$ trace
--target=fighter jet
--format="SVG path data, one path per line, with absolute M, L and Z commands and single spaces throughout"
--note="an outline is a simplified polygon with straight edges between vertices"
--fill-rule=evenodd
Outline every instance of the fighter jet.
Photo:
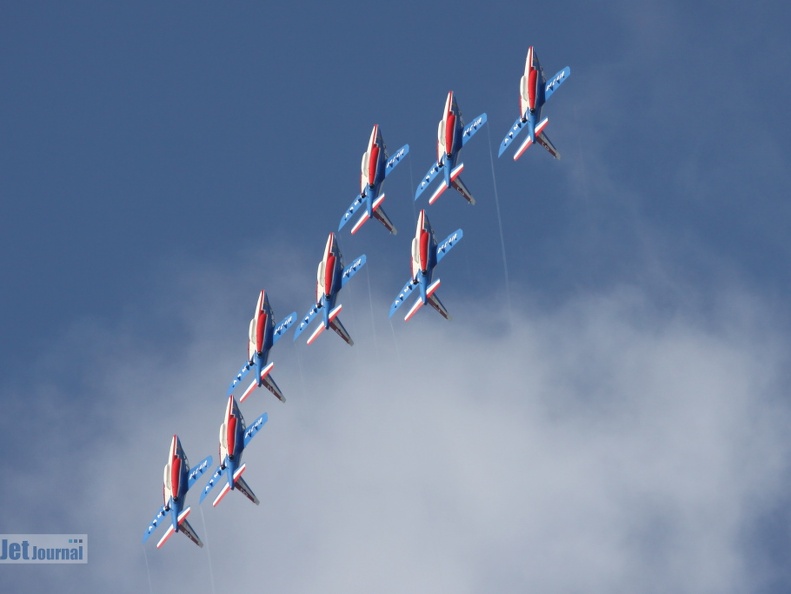
M 310 344 L 326 329 L 332 328 L 348 345 L 353 345 L 353 341 L 338 317 L 343 305 L 335 305 L 338 293 L 347 283 L 366 263 L 366 258 L 365 254 L 358 257 L 348 266 L 344 268 L 342 255 L 335 234 L 331 232 L 328 237 L 323 257 L 318 266 L 316 292 L 316 302 L 302 320 L 295 331 L 294 340 L 306 329 L 320 311 L 323 315 L 323 323 L 319 325 L 309 338 L 306 344 Z
M 456 101 L 453 91 L 449 91 L 443 114 L 438 126 L 437 161 L 430 169 L 418 186 L 415 197 L 416 201 L 441 170 L 444 175 L 444 179 L 429 200 L 429 204 L 433 204 L 449 187 L 453 187 L 471 204 L 475 204 L 475 200 L 463 182 L 460 177 L 464 167 L 463 163 L 457 163 L 462 148 L 487 121 L 486 113 L 481 114 L 465 127 L 460 110 Z
M 520 114 L 501 143 L 498 158 L 525 127 L 528 131 L 528 136 L 515 153 L 513 159 L 518 160 L 521 156 L 534 142 L 538 142 L 556 159 L 560 159 L 560 154 L 544 132 L 548 122 L 548 118 L 541 119 L 541 113 L 542 107 L 560 85 L 570 77 L 571 71 L 568 66 L 556 73 L 547 83 L 543 69 L 532 46 L 528 48 L 524 74 L 520 80 Z
M 203 544 L 187 520 L 191 507 L 184 508 L 185 497 L 188 491 L 211 464 L 213 459 L 209 455 L 199 463 L 197 467 L 191 469 L 180 441 L 177 435 L 173 435 L 171 443 L 167 462 L 164 468 L 163 491 L 164 504 L 152 521 L 141 539 L 145 543 L 164 517 L 169 515 L 172 523 L 155 547 L 159 548 L 176 532 L 181 532 L 201 548 Z
M 366 151 L 362 157 L 360 187 L 360 193 L 354 200 L 341 218 L 338 231 L 342 229 L 360 207 L 365 203 L 365 210 L 350 231 L 354 235 L 361 226 L 372 217 L 380 221 L 391 234 L 396 234 L 397 230 L 381 207 L 386 195 L 382 191 L 382 186 L 385 179 L 409 152 L 409 144 L 402 146 L 393 156 L 389 157 L 378 125 L 374 125 Z
M 277 341 L 297 319 L 297 313 L 293 312 L 287 316 L 276 325 L 272 309 L 266 291 L 262 290 L 259 295 L 255 311 L 249 325 L 248 340 L 248 360 L 242 367 L 230 385 L 227 394 L 231 394 L 236 386 L 247 374 L 254 365 L 256 372 L 256 379 L 249 385 L 240 398 L 240 402 L 244 401 L 256 387 L 263 386 L 273 393 L 280 401 L 285 402 L 285 398 L 270 373 L 274 366 L 274 362 L 267 362 L 270 350 Z
M 423 305 L 428 303 L 446 319 L 450 319 L 447 310 L 436 295 L 436 291 L 440 284 L 440 280 L 432 281 L 433 269 L 441 260 L 463 237 L 463 230 L 459 228 L 437 245 L 433 229 L 424 210 L 421 210 L 418 217 L 415 236 L 412 241 L 411 252 L 411 268 L 412 276 L 392 303 L 389 314 L 391 318 L 396 310 L 404 303 L 415 288 L 419 288 L 419 297 L 404 318 L 407 322 Z
M 252 426 L 246 427 L 244 419 L 235 399 L 232 394 L 229 398 L 223 422 L 220 429 L 219 440 L 219 458 L 221 462 L 201 494 L 199 501 L 201 503 L 219 480 L 225 475 L 226 481 L 222 489 L 211 505 L 216 506 L 230 490 L 238 489 L 249 499 L 258 506 L 259 500 L 242 477 L 247 465 L 241 463 L 242 454 L 251 440 L 268 420 L 268 416 L 265 412 L 253 422 Z

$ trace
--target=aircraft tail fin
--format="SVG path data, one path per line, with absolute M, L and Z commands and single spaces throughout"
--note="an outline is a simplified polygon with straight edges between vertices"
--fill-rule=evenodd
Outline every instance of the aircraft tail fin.
M 545 133 L 543 133 L 536 136 L 536 142 L 542 146 L 556 159 L 560 159 L 560 153 L 553 144 Z
M 331 328 L 348 344 L 352 346 L 354 343 L 348 332 L 343 325 L 338 316 L 342 306 L 339 305 L 330 315 L 329 322 Z
M 450 320 L 451 316 L 436 294 L 433 294 L 429 296 L 428 295 L 427 300 L 428 304 L 432 306 L 436 311 L 446 319 Z
M 255 494 L 246 482 L 240 475 L 235 482 L 235 488 L 239 490 L 242 493 L 255 504 L 259 506 L 259 501 Z
M 474 205 L 476 202 L 474 198 L 460 177 L 456 177 L 451 183 L 453 188 L 457 190 L 465 199 L 470 205 Z
M 372 209 L 374 218 L 381 222 L 388 231 L 393 235 L 397 234 L 397 230 L 393 223 L 381 207 L 381 203 L 385 200 L 385 194 L 381 194 L 373 204 Z

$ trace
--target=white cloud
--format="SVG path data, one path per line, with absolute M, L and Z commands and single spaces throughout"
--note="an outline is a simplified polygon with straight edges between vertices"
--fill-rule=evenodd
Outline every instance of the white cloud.
M 358 343 L 351 349 L 330 333 L 311 346 L 278 344 L 273 352 L 276 376 L 289 401 L 284 406 L 267 394 L 256 394 L 242 406 L 248 421 L 267 409 L 271 419 L 246 454 L 247 480 L 262 501 L 260 508 L 233 493 L 217 509 L 197 507 L 197 492 L 190 495 L 193 525 L 209 544 L 202 551 L 178 537 L 160 551 L 139 545 L 142 532 L 160 503 L 161 471 L 170 434 L 179 432 L 192 463 L 215 451 L 225 385 L 241 362 L 228 340 L 228 310 L 198 306 L 217 303 L 225 288 L 213 281 L 192 292 L 179 321 L 191 337 L 180 353 L 159 352 L 154 339 L 142 350 L 122 337 L 120 353 L 108 349 L 118 332 L 74 333 L 67 350 L 91 335 L 96 342 L 77 363 L 87 394 L 49 393 L 45 384 L 34 384 L 30 398 L 56 410 L 72 397 L 87 414 L 79 432 L 85 441 L 72 450 L 57 428 L 39 435 L 38 455 L 55 446 L 59 455 L 35 462 L 24 483 L 46 509 L 47 522 L 66 515 L 73 529 L 89 532 L 91 561 L 83 573 L 52 573 L 62 585 L 78 577 L 83 591 L 140 591 L 148 588 L 147 560 L 155 592 L 176 588 L 203 591 L 223 591 L 230 580 L 248 589 L 260 583 L 278 592 L 524 591 L 614 591 L 741 592 L 755 585 L 746 565 L 744 533 L 781 495 L 788 408 L 780 397 L 787 342 L 765 323 L 770 317 L 757 299 L 727 291 L 707 319 L 690 310 L 667 313 L 637 288 L 584 296 L 551 309 L 513 318 L 510 329 L 493 333 L 465 323 L 465 312 L 493 313 L 452 293 L 445 298 L 458 317 L 449 324 L 428 310 L 409 323 L 379 321 L 373 333 L 367 294 L 359 290 L 344 301 L 344 321 Z M 58 487 L 64 474 L 78 477 L 83 490 L 62 492 Z M 7 424 L 6 429 L 21 439 L 30 429 Z M 7 573 L 24 586 L 32 577 Z M 65 457 L 79 462 L 68 469 L 59 463 Z M 88 428 L 102 421 L 95 440 Z M 10 494 L 11 501 L 25 501 L 22 492 Z

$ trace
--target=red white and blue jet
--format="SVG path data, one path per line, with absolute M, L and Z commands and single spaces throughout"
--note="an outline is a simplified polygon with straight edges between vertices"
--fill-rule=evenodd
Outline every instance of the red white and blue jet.
M 440 278 L 432 282 L 432 276 L 434 268 L 442 259 L 463 237 L 463 230 L 459 228 L 438 244 L 435 238 L 434 231 L 424 210 L 420 210 L 418 218 L 415 235 L 412 241 L 411 266 L 412 276 L 392 303 L 389 314 L 391 318 L 395 312 L 408 298 L 415 288 L 419 288 L 419 297 L 404 318 L 407 322 L 423 305 L 428 303 L 446 319 L 450 319 L 448 312 L 437 296 L 436 291 L 440 284 Z
M 171 443 L 167 462 L 164 468 L 163 489 L 164 505 L 156 515 L 141 539 L 145 543 L 164 517 L 170 516 L 171 523 L 167 530 L 156 546 L 160 548 L 174 533 L 181 532 L 201 548 L 203 544 L 187 520 L 191 507 L 184 508 L 185 497 L 188 491 L 211 464 L 213 459 L 209 455 L 191 470 L 185 453 L 177 435 L 173 435 Z
M 360 227 L 372 217 L 380 221 L 391 234 L 396 234 L 397 230 L 381 206 L 386 196 L 382 191 L 382 185 L 385 179 L 409 152 L 409 144 L 403 145 L 391 158 L 388 154 L 378 125 L 374 125 L 366 152 L 362 155 L 360 188 L 360 192 L 342 217 L 338 228 L 339 232 L 364 203 L 366 208 L 351 230 L 354 235 Z
M 253 424 L 247 427 L 235 398 L 231 395 L 228 400 L 224 420 L 220 428 L 219 441 L 219 458 L 221 462 L 202 492 L 199 500 L 200 504 L 224 475 L 226 480 L 220 492 L 214 500 L 212 505 L 216 507 L 229 491 L 237 489 L 258 506 L 259 501 L 242 476 L 246 468 L 246 464 L 241 463 L 242 453 L 249 443 L 268 419 L 268 414 L 264 413 L 255 420 Z
M 258 387 L 264 386 L 284 403 L 286 399 L 270 374 L 274 366 L 274 362 L 268 362 L 269 351 L 277 341 L 297 319 L 297 313 L 293 312 L 287 316 L 276 325 L 272 309 L 266 291 L 262 290 L 259 295 L 254 315 L 249 324 L 248 343 L 248 360 L 242 367 L 230 385 L 227 395 L 231 394 L 235 387 L 247 374 L 254 366 L 256 370 L 256 379 L 252 381 L 240 398 L 241 403 Z
M 475 200 L 463 182 L 460 177 L 464 167 L 463 163 L 457 163 L 462 148 L 487 121 L 486 113 L 481 114 L 465 127 L 464 122 L 453 92 L 449 91 L 443 114 L 438 126 L 437 161 L 430 169 L 418 186 L 415 197 L 417 199 L 442 170 L 444 176 L 443 181 L 430 198 L 428 204 L 433 204 L 449 187 L 453 187 L 471 204 L 475 204 Z
M 359 256 L 348 266 L 344 267 L 343 258 L 335 233 L 331 232 L 328 237 L 322 260 L 318 264 L 316 291 L 316 302 L 302 320 L 295 331 L 294 340 L 298 338 L 320 311 L 323 315 L 323 321 L 309 337 L 306 344 L 311 344 L 324 330 L 332 328 L 348 345 L 353 345 L 353 341 L 338 317 L 343 305 L 335 305 L 338 293 L 347 283 L 366 263 L 366 254 Z
M 518 160 L 525 151 L 535 142 L 539 143 L 556 159 L 560 159 L 560 154 L 544 132 L 548 122 L 548 118 L 541 119 L 541 111 L 543 106 L 549 99 L 554 92 L 571 74 L 570 68 L 566 67 L 558 72 L 547 82 L 543 69 L 532 46 L 528 48 L 524 74 L 520 80 L 520 114 L 501 143 L 498 156 L 502 155 L 523 129 L 527 129 L 529 135 L 515 153 L 513 159 Z

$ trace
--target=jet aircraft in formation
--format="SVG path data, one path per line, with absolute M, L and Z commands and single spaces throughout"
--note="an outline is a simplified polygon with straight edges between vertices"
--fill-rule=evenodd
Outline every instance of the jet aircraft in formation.
M 242 476 L 246 468 L 246 464 L 241 463 L 242 454 L 249 443 L 268 419 L 268 414 L 264 413 L 255 420 L 251 426 L 247 427 L 239 407 L 233 395 L 229 397 L 223 422 L 220 427 L 219 442 L 219 452 L 220 464 L 202 492 L 199 500 L 200 504 L 222 477 L 226 476 L 226 482 L 211 505 L 216 506 L 225 496 L 229 491 L 237 489 L 258 506 L 260 502 Z
M 269 352 L 276 342 L 289 328 L 296 320 L 296 312 L 292 312 L 276 325 L 272 309 L 266 291 L 262 290 L 259 295 L 255 311 L 249 325 L 248 340 L 248 359 L 242 367 L 230 385 L 227 395 L 231 394 L 237 384 L 243 380 L 253 366 L 256 370 L 256 379 L 249 385 L 240 398 L 240 402 L 244 401 L 256 387 L 264 386 L 284 403 L 286 399 L 270 374 L 275 362 L 268 362 Z
M 360 189 L 360 193 L 354 200 L 341 218 L 338 230 L 339 232 L 363 204 L 365 207 L 364 212 L 352 228 L 350 233 L 355 234 L 360 227 L 372 217 L 380 221 L 391 234 L 396 234 L 397 230 L 381 206 L 386 196 L 382 191 L 382 186 L 385 179 L 409 152 L 409 144 L 402 146 L 393 156 L 389 157 L 378 125 L 374 125 L 366 152 L 362 155 Z
M 174 533 L 181 532 L 200 547 L 204 545 L 186 518 L 190 515 L 190 507 L 184 508 L 186 494 L 198 479 L 212 463 L 212 457 L 208 456 L 199 463 L 195 468 L 191 469 L 185 453 L 177 435 L 173 435 L 166 464 L 164 468 L 163 489 L 164 504 L 151 522 L 143 536 L 144 544 L 159 525 L 161 520 L 169 515 L 171 519 L 170 525 L 156 546 L 160 548 Z
M 308 326 L 320 311 L 323 317 L 322 323 L 316 329 L 307 340 L 307 344 L 311 344 L 324 330 L 332 328 L 348 345 L 353 345 L 353 341 L 338 317 L 343 305 L 335 305 L 338 294 L 347 283 L 366 263 L 366 254 L 359 256 L 348 266 L 344 268 L 343 257 L 335 234 L 330 231 L 322 259 L 317 268 L 316 302 L 304 317 L 295 331 L 294 341 Z
M 433 204 L 449 187 L 453 187 L 471 204 L 475 204 L 475 200 L 460 177 L 464 167 L 463 163 L 457 163 L 462 148 L 487 121 L 486 113 L 481 114 L 465 127 L 464 122 L 453 91 L 449 91 L 442 116 L 438 125 L 437 144 L 437 161 L 429 170 L 418 186 L 415 196 L 415 201 L 431 183 L 441 171 L 444 175 L 443 180 L 429 199 L 429 204 Z
M 541 112 L 544 105 L 560 85 L 569 78 L 571 73 L 570 68 L 566 67 L 558 72 L 547 82 L 543 70 L 533 47 L 528 48 L 524 74 L 520 80 L 520 114 L 500 145 L 498 157 L 503 153 L 523 130 L 527 128 L 528 136 L 515 153 L 513 159 L 517 161 L 534 142 L 538 142 L 556 159 L 560 159 L 560 154 L 545 133 L 545 129 L 549 122 L 548 118 L 541 119 Z
M 261 290 L 249 327 L 247 359 L 231 383 L 227 393 L 228 399 L 219 437 L 219 465 L 199 496 L 200 504 L 218 483 L 224 485 L 213 502 L 214 507 L 232 490 L 239 490 L 256 505 L 260 502 L 242 476 L 247 466 L 241 462 L 243 452 L 268 419 L 266 411 L 248 427 L 232 391 L 255 368 L 255 378 L 243 392 L 238 402 L 242 402 L 258 387 L 265 387 L 284 403 L 285 397 L 271 375 L 275 363 L 268 361 L 270 350 L 297 320 L 295 311 L 276 324 L 267 291 Z M 436 293 L 441 280 L 433 280 L 433 269 L 463 237 L 463 229 L 458 229 L 438 243 L 425 210 L 420 210 L 411 246 L 411 277 L 391 304 L 390 317 L 418 290 L 417 297 L 404 319 L 408 321 L 427 303 L 446 319 L 451 317 Z M 460 160 L 461 149 L 488 121 L 484 112 L 465 126 L 454 92 L 449 91 L 437 133 L 437 159 L 416 188 L 416 201 L 442 171 L 443 178 L 429 199 L 431 205 L 450 187 L 456 189 L 470 205 L 476 201 L 460 177 L 465 165 Z M 563 68 L 548 81 L 532 45 L 527 52 L 524 74 L 520 80 L 520 114 L 500 145 L 499 157 L 526 128 L 527 137 L 513 155 L 516 161 L 534 142 L 540 144 L 556 159 L 560 154 L 545 133 L 549 118 L 542 118 L 542 108 L 556 90 L 570 75 L 570 67 Z M 366 254 L 361 255 L 345 266 L 335 233 L 330 232 L 317 272 L 316 302 L 301 320 L 294 333 L 295 341 L 321 311 L 322 321 L 306 341 L 310 345 L 324 330 L 332 328 L 349 346 L 354 344 L 339 318 L 343 305 L 336 304 L 338 293 L 366 263 Z M 374 124 L 361 164 L 360 191 L 339 221 L 339 232 L 362 207 L 362 213 L 350 230 L 353 235 L 371 218 L 375 218 L 393 235 L 397 229 L 381 207 L 385 197 L 383 182 L 410 151 L 406 143 L 392 155 L 388 155 L 379 126 Z M 209 455 L 194 468 L 190 467 L 178 436 L 173 434 L 163 480 L 163 504 L 142 537 L 145 543 L 165 517 L 170 517 L 170 524 L 157 545 L 159 549 L 175 532 L 181 532 L 199 546 L 204 546 L 187 519 L 191 508 L 184 505 L 187 492 L 213 462 Z
M 415 288 L 419 288 L 419 296 L 404 318 L 406 322 L 424 305 L 428 303 L 446 319 L 450 319 L 448 311 L 436 295 L 436 291 L 440 284 L 440 278 L 432 282 L 433 269 L 442 259 L 463 237 L 463 230 L 459 228 L 438 244 L 432 227 L 425 210 L 421 210 L 418 217 L 415 235 L 412 240 L 411 251 L 411 268 L 412 276 L 392 303 L 389 314 L 391 318 L 396 311 L 408 298 Z

